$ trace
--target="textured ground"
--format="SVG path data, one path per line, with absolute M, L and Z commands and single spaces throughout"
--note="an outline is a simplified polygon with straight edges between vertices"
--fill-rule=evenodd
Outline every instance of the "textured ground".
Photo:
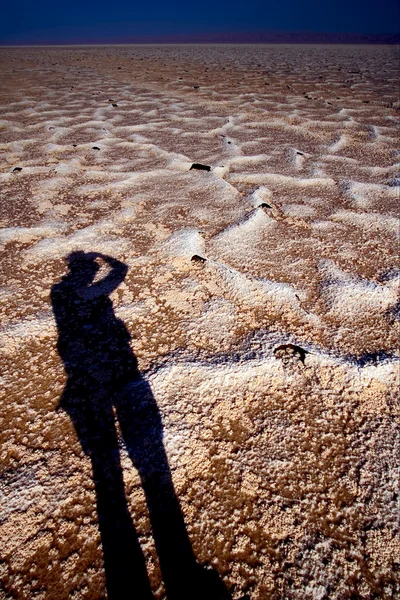
M 399 543 L 397 524 L 399 437 L 398 423 L 399 335 L 398 205 L 400 185 L 398 49 L 394 47 L 230 46 L 0 49 L 1 70 L 0 153 L 1 349 L 2 355 L 0 540 L 2 599 L 99 599 L 105 597 L 103 564 L 90 462 L 83 453 L 67 414 L 56 409 L 66 381 L 49 295 L 52 286 L 66 273 L 65 256 L 75 250 L 102 252 L 129 266 L 127 278 L 112 295 L 115 312 L 128 328 L 141 371 L 149 382 L 164 423 L 164 441 L 177 495 L 197 560 L 217 570 L 235 599 L 247 592 L 252 600 L 390 599 L 400 597 Z M 126 496 L 145 556 L 155 598 L 165 598 L 141 483 L 121 444 Z M 194 162 L 211 165 L 211 171 L 189 170 Z M 290 343 L 307 353 L 291 352 Z

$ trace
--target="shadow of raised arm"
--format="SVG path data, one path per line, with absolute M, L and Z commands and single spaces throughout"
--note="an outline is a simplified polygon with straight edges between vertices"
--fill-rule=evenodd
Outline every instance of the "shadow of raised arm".
M 109 295 L 122 283 L 126 276 L 128 268 L 125 264 L 112 257 L 98 253 L 89 253 L 86 255 L 86 259 L 95 261 L 99 258 L 109 265 L 111 268 L 110 272 L 102 279 L 91 284 L 91 285 L 80 288 L 78 292 L 81 297 L 85 299 L 92 299 L 98 297 L 98 296 Z

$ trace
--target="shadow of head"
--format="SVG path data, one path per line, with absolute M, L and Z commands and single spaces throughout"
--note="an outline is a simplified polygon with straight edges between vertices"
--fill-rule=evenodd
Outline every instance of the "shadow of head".
M 86 253 L 82 251 L 74 251 L 67 256 L 66 259 L 67 266 L 69 270 L 68 277 L 73 279 L 83 285 L 88 285 L 93 282 L 96 275 L 100 268 L 100 266 L 96 260 L 99 256 L 95 253 Z

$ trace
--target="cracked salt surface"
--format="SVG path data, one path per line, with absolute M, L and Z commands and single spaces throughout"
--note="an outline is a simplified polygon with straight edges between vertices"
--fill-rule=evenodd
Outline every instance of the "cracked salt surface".
M 397 509 L 399 341 L 398 212 L 398 157 L 395 151 L 397 112 L 395 50 L 390 47 L 304 46 L 300 55 L 296 46 L 136 46 L 93 48 L 0 49 L 3 79 L 0 119 L 1 155 L 0 250 L 1 372 L 0 577 L 4 598 L 100 599 L 106 596 L 105 568 L 91 461 L 83 451 L 69 414 L 60 405 L 68 377 L 56 348 L 59 335 L 50 299 L 51 290 L 67 273 L 66 255 L 78 251 L 102 253 L 128 266 L 125 278 L 111 293 L 111 323 L 123 322 L 143 377 L 140 381 L 153 395 L 162 423 L 166 455 L 193 553 L 199 563 L 214 569 L 228 599 L 279 600 L 396 598 L 400 593 Z M 118 425 L 125 505 L 138 535 L 154 599 L 166 600 L 166 589 L 145 494 L 122 431 L 123 420 Z M 99 258 L 94 284 L 106 279 L 111 266 Z M 189 168 L 194 164 L 210 165 L 210 171 Z

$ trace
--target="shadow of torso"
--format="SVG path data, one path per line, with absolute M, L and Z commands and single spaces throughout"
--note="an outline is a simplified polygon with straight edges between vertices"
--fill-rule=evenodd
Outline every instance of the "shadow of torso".
M 131 337 L 122 321 L 115 316 L 111 299 L 106 295 L 92 295 L 89 289 L 85 295 L 66 278 L 52 288 L 52 302 L 59 332 L 57 348 L 63 360 L 68 378 L 66 386 L 60 401 L 60 407 L 69 414 L 76 428 L 83 450 L 90 455 L 95 451 L 100 440 L 104 441 L 105 430 L 110 429 L 115 420 L 113 412 L 113 406 L 120 417 L 129 418 L 135 425 L 136 433 L 134 445 L 136 449 L 140 441 L 137 436 L 162 440 L 162 423 L 158 408 L 148 383 L 141 376 L 137 367 L 137 361 L 130 347 Z

